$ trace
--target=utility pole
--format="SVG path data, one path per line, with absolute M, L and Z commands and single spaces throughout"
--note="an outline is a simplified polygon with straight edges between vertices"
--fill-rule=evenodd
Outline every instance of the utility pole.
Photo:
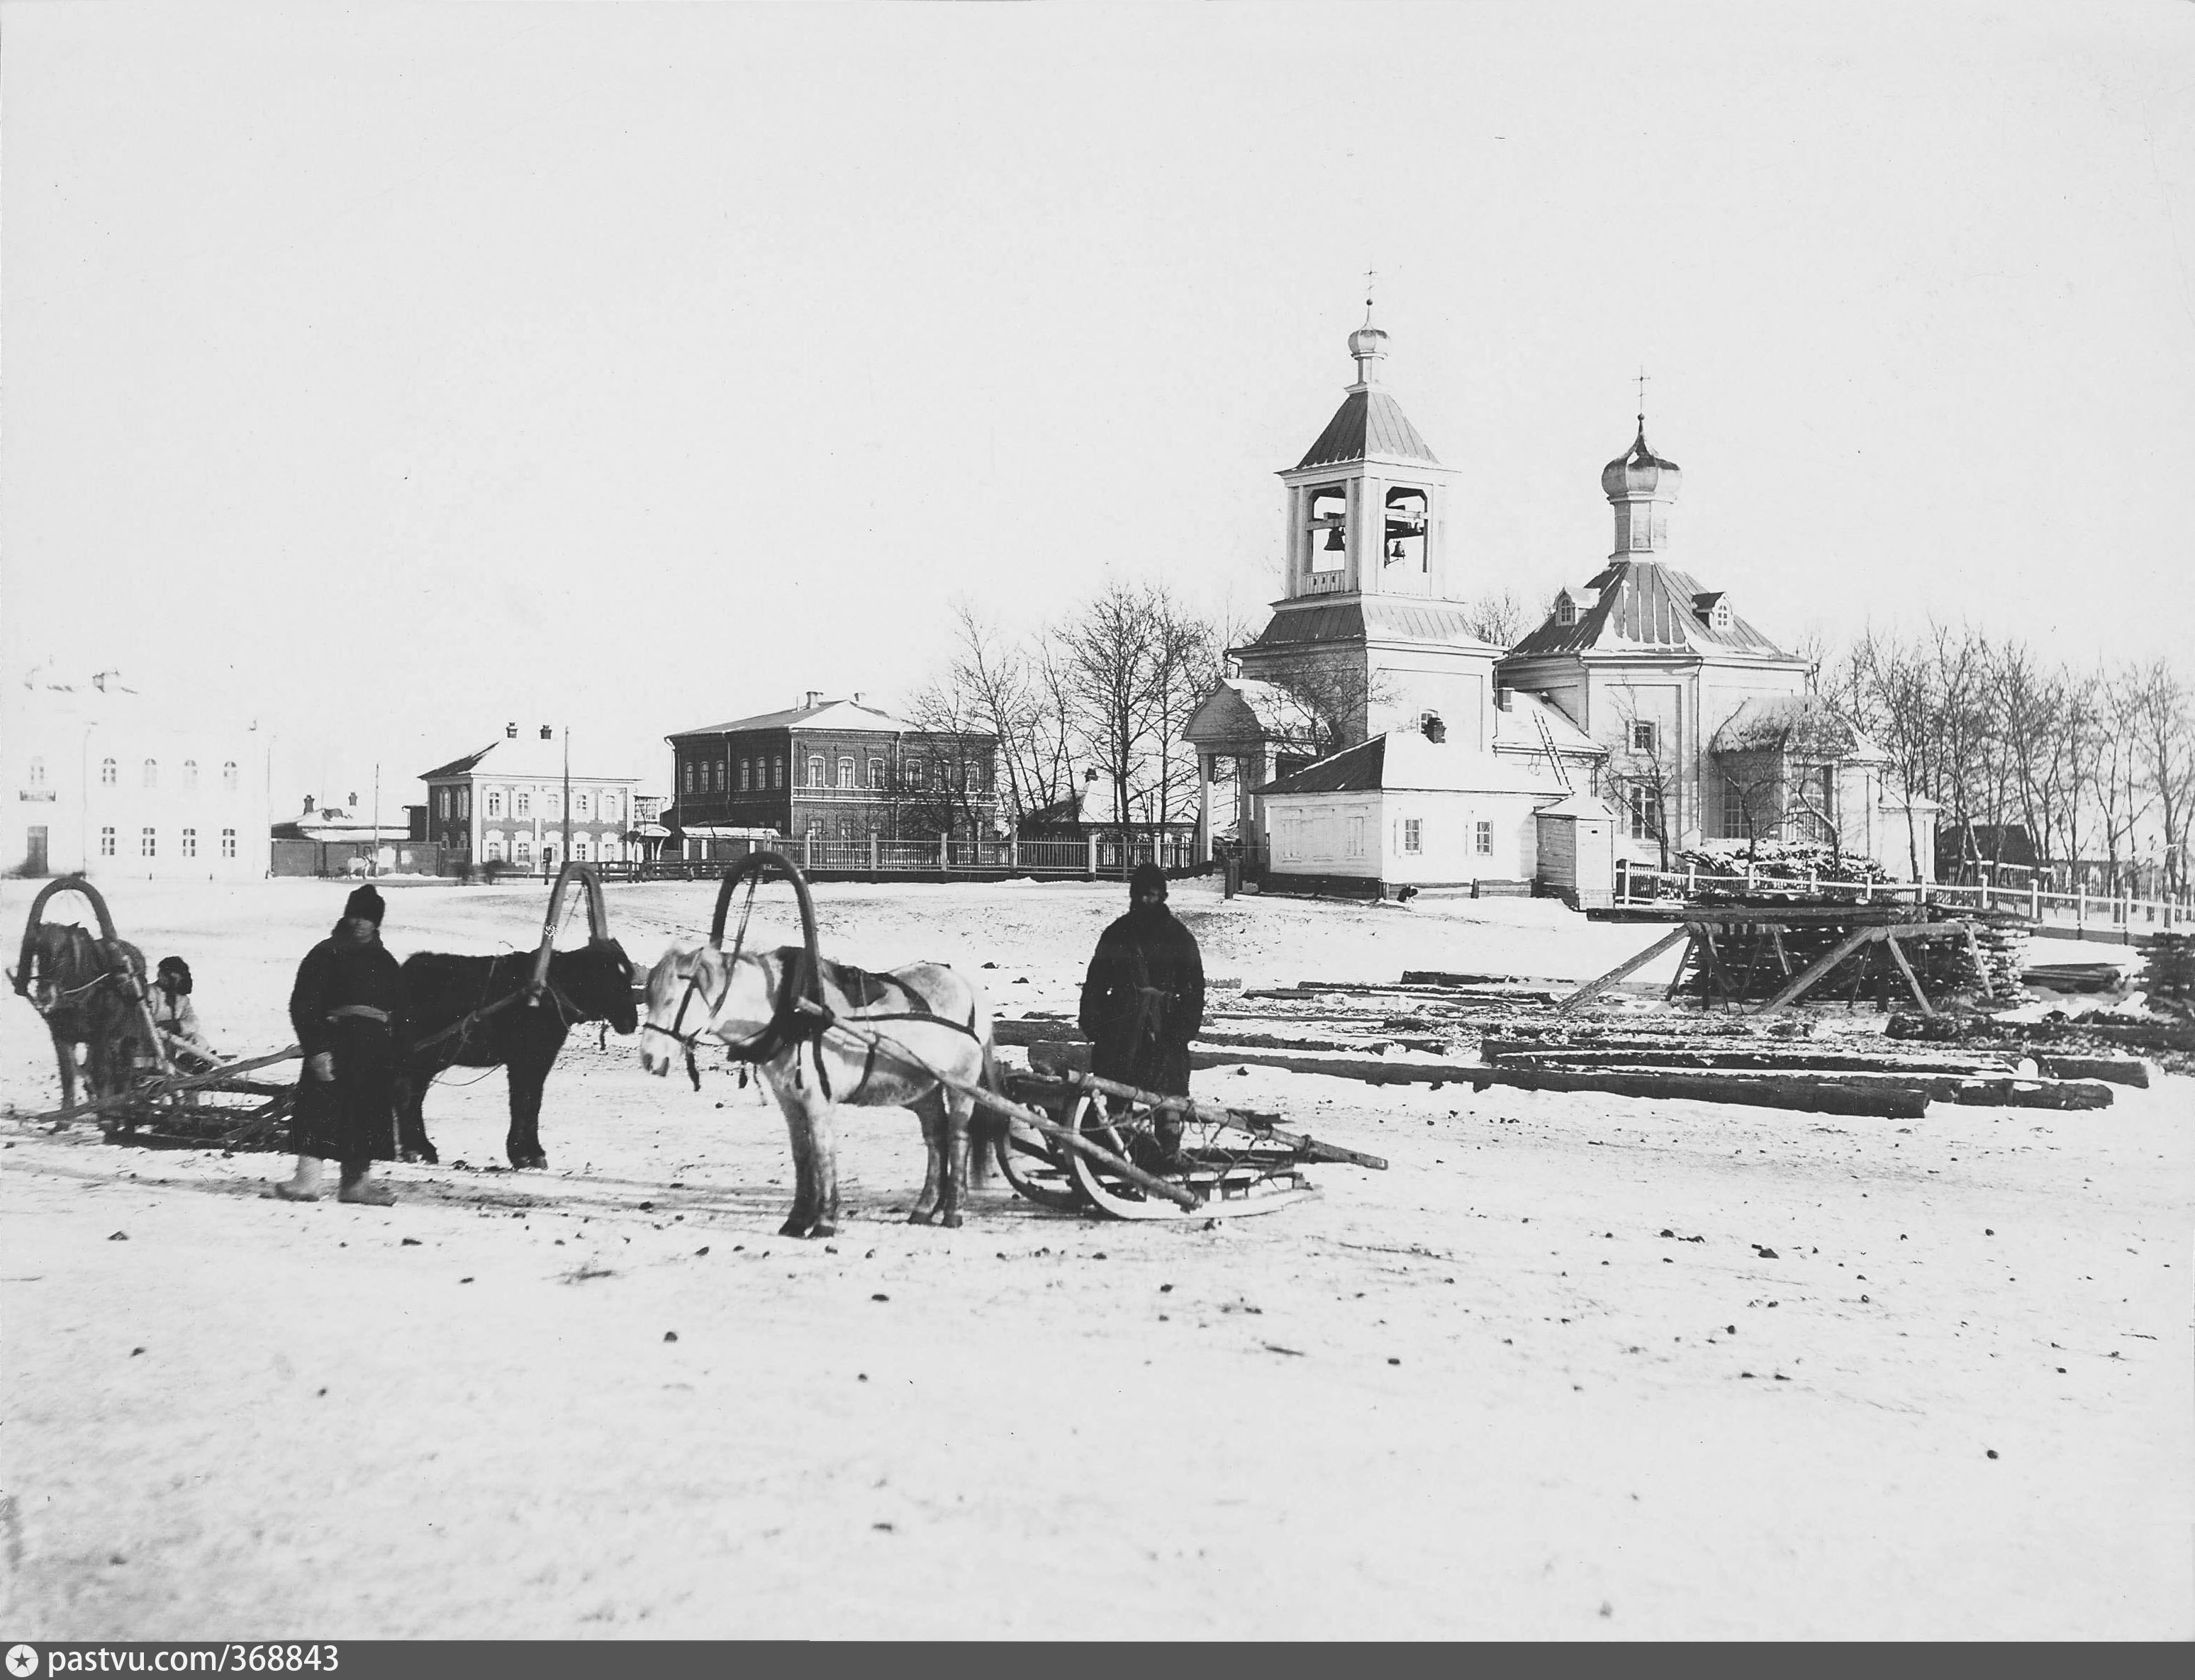
M 377 761 L 374 769 L 373 787 L 372 848 L 370 874 L 378 874 L 380 845 L 378 809 L 378 789 L 379 767 Z
M 571 796 L 569 763 L 569 728 L 567 724 L 563 730 L 562 834 L 560 862 L 567 865 L 571 860 Z

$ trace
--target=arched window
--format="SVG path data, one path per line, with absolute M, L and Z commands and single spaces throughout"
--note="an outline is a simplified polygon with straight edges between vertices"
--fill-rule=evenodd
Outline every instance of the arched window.
M 694 762 L 688 761 L 683 768 L 683 791 L 689 794 L 696 792 L 696 767 Z
M 224 762 L 223 772 L 224 790 L 233 792 L 239 788 L 239 767 L 233 760 Z
M 856 786 L 857 763 L 851 757 L 842 757 L 838 761 L 838 787 L 842 790 L 854 790 Z
M 29 785 L 34 788 L 43 787 L 46 784 L 46 768 L 43 757 L 33 757 L 30 761 L 28 769 Z
M 600 799 L 600 813 L 602 820 L 613 822 L 618 820 L 619 809 L 619 795 L 615 791 L 603 792 Z
M 106 757 L 101 762 L 101 780 L 102 785 L 114 785 L 118 779 L 118 762 L 113 757 Z
M 740 762 L 740 788 L 742 792 L 750 791 L 752 784 L 751 778 L 752 761 L 743 757 Z
M 777 755 L 774 758 L 772 783 L 773 788 L 782 789 L 785 785 L 786 763 L 784 755 Z
M 873 790 L 882 790 L 885 785 L 884 778 L 885 761 L 881 757 L 870 757 L 869 762 L 869 774 L 868 785 Z
M 142 763 L 142 785 L 148 789 L 156 788 L 158 784 L 158 768 L 157 760 L 148 757 Z
M 457 815 L 460 820 L 470 819 L 470 790 L 461 787 L 457 791 L 456 798 Z
M 825 785 L 825 758 L 821 755 L 811 755 L 808 760 L 807 785 L 812 788 L 822 788 Z
M 483 858 L 487 860 L 501 860 L 504 854 L 504 838 L 500 832 L 491 831 L 483 837 Z
M 445 820 L 450 817 L 452 811 L 452 793 L 449 788 L 444 787 L 436 790 L 437 814 Z

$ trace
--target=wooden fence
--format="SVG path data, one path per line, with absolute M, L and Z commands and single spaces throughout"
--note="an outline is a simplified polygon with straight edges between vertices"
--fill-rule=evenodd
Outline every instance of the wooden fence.
M 1125 837 L 1095 835 L 1070 839 L 1006 839 L 827 842 L 809 838 L 715 843 L 722 854 L 706 858 L 598 863 L 592 867 L 604 881 L 716 878 L 734 860 L 756 849 L 781 849 L 811 876 L 892 879 L 953 877 L 986 878 L 1025 876 L 1082 878 L 1124 877 L 1139 863 L 1154 860 L 1170 872 L 1185 872 L 1195 866 L 1193 839 L 1181 835 Z

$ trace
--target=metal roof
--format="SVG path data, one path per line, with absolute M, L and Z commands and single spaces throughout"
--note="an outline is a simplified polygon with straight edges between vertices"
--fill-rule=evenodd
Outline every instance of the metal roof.
M 500 737 L 473 753 L 419 774 L 420 781 L 449 780 L 471 774 L 485 776 L 556 780 L 565 774 L 564 743 L 561 736 L 544 741 L 530 732 L 516 738 Z M 631 784 L 639 779 L 631 775 L 607 775 L 582 768 L 584 760 L 576 761 L 570 774 L 573 782 Z
M 665 738 L 673 741 L 688 736 L 708 735 L 798 726 L 815 728 L 838 728 L 889 733 L 916 733 L 917 727 L 871 708 L 846 700 L 827 700 L 815 705 L 786 710 L 674 732 Z
M 1374 388 L 1351 391 L 1294 470 L 1362 461 L 1373 454 L 1440 464 L 1392 396 L 1383 390 Z
M 1710 594 L 1690 576 L 1658 561 L 1625 558 L 1614 561 L 1585 586 L 1599 591 L 1597 601 L 1580 611 L 1574 624 L 1563 625 L 1553 614 L 1510 650 L 1510 657 L 1587 651 L 1686 649 L 1702 652 L 1723 650 L 1781 659 L 1792 659 L 1747 621 L 1733 613 L 1727 629 L 1717 630 L 1702 618 L 1694 604 Z
M 1488 647 L 1468 625 L 1469 610 L 1460 604 L 1426 597 L 1357 595 L 1338 599 L 1311 598 L 1315 605 L 1283 604 L 1250 647 L 1262 649 L 1339 641 L 1368 640 Z

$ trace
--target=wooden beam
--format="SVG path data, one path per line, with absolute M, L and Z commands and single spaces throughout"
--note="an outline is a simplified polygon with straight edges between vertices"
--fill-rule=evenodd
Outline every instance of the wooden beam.
M 1780 1010 L 1811 989 L 1824 975 L 1856 951 L 1881 937 L 1883 930 L 1880 925 L 1867 925 L 1854 929 L 1754 1013 L 1768 1014 Z
M 1924 1016 L 1933 1017 L 1938 1013 L 1928 999 L 1910 964 L 1903 952 L 1895 932 L 1886 929 L 1881 939 L 1898 971 L 1904 980 Z
M 1678 929 L 1616 968 L 1589 982 L 1566 998 L 1558 1001 L 1555 1006 L 1558 1010 L 1567 1010 L 1576 1007 L 1612 984 L 1639 969 L 1679 941 L 1688 940 L 1691 934 L 1690 926 Z

